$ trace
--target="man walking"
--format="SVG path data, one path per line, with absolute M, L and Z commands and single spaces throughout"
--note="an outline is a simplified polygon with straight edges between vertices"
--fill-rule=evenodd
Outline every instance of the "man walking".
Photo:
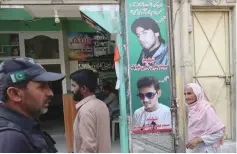
M 1 98 L 0 111 L 0 153 L 47 153 L 58 152 L 54 146 L 55 142 L 46 132 L 42 131 L 39 124 L 37 120 L 41 114 L 45 114 L 47 112 L 50 101 L 53 96 L 53 92 L 49 87 L 48 82 L 60 80 L 64 79 L 65 75 L 61 74 L 54 73 L 48 72 L 38 63 L 30 58 L 21 57 L 7 60 L 6 60 L 0 64 L 0 94 Z
M 104 102 L 101 101 L 95 97 L 94 92 L 96 88 L 97 84 L 97 76 L 92 70 L 86 69 L 82 69 L 75 72 L 70 75 L 73 95 L 73 99 L 78 102 L 76 105 L 78 112 L 75 119 L 74 126 L 74 153 L 111 153 L 110 127 L 110 123 L 109 112 L 107 107 Z

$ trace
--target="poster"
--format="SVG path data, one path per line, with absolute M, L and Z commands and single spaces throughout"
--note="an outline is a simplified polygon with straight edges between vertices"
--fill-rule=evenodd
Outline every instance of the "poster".
M 127 11 L 127 18 L 128 46 L 130 66 L 132 99 L 132 112 L 133 116 L 132 120 L 133 126 L 133 133 L 168 132 L 172 130 L 170 104 L 170 86 L 169 63 L 168 48 L 167 23 L 166 0 L 130 0 L 126 1 Z
M 107 35 L 97 35 L 93 37 L 93 41 L 94 53 L 94 57 L 98 57 L 106 55 L 108 55 L 109 49 L 109 36 Z
M 70 60 L 74 60 L 85 61 L 94 57 L 98 57 L 109 54 L 108 53 L 109 47 L 108 39 L 109 41 L 109 36 L 107 35 L 103 35 L 99 33 L 84 33 L 86 32 L 74 33 L 68 32 L 67 34 L 68 40 L 69 58 Z

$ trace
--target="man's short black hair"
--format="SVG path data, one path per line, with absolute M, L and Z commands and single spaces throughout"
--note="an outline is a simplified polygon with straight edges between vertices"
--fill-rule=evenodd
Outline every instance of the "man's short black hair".
M 89 91 L 94 93 L 97 86 L 97 79 L 98 75 L 93 71 L 89 69 L 82 69 L 80 70 L 79 70 L 75 72 L 70 75 L 70 79 L 71 79 L 76 82 L 79 86 L 86 86 L 89 90 Z
M 159 81 L 153 77 L 151 76 L 146 76 L 148 77 L 143 77 L 138 80 L 137 83 L 137 87 L 140 91 L 141 88 L 149 87 L 153 85 L 156 91 L 157 89 L 157 91 L 160 90 Z
M 137 19 L 132 23 L 132 24 L 131 28 L 133 33 L 136 34 L 136 29 L 137 27 L 141 27 L 145 29 L 146 30 L 147 30 L 151 29 L 154 33 L 158 33 L 160 34 L 158 38 L 161 43 L 165 43 L 164 39 L 161 36 L 160 29 L 157 23 L 152 18 L 148 17 L 141 17 Z

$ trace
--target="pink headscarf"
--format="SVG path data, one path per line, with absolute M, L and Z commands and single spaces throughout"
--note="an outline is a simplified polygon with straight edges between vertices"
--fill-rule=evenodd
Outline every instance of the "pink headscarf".
M 192 88 L 194 93 L 197 97 L 197 101 L 194 103 L 190 105 L 188 105 L 188 141 L 190 141 L 195 138 L 197 137 L 201 137 L 203 135 L 207 135 L 215 133 L 221 130 L 225 131 L 225 126 L 221 123 L 218 117 L 214 108 L 210 105 L 208 103 L 205 99 L 204 93 L 202 89 L 198 84 L 194 83 L 190 83 L 184 88 Z M 223 145 L 224 138 L 225 137 L 223 137 L 220 142 L 213 145 L 213 147 L 218 148 L 222 143 Z

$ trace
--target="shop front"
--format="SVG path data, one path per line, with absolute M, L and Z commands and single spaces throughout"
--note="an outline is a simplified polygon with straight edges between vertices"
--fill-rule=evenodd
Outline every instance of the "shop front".
M 175 85 L 174 76 L 172 29 L 170 28 L 171 20 L 171 5 L 168 1 L 152 1 L 146 4 L 140 0 L 134 1 L 115 1 L 91 2 L 91 4 L 67 2 L 63 4 L 59 4 L 35 1 L 36 2 L 25 2 L 17 1 L 8 3 L 23 6 L 17 8 L 7 7 L 6 2 L 1 9 L 2 12 L 11 10 L 15 10 L 15 15 L 5 16 L 0 21 L 0 60 L 20 56 L 25 56 L 35 58 L 49 71 L 64 73 L 68 75 L 73 72 L 81 68 L 89 67 L 94 69 L 99 73 L 98 87 L 96 94 L 98 98 L 102 100 L 105 98 L 103 94 L 103 87 L 108 84 L 113 88 L 113 92 L 117 95 L 119 103 L 119 109 L 115 117 L 112 121 L 111 132 L 113 152 L 176 152 L 178 131 L 177 108 L 175 97 L 175 89 L 170 85 Z M 54 135 L 61 134 L 66 135 L 66 143 L 67 147 L 65 152 L 72 152 L 72 124 L 77 111 L 72 100 L 70 80 L 68 76 L 61 84 L 53 82 L 51 86 L 55 94 L 54 99 L 47 114 L 41 117 L 42 125 Z M 161 115 L 144 116 L 146 118 L 135 118 L 138 110 L 142 109 L 145 105 L 142 100 L 143 96 L 151 99 L 156 98 L 155 103 L 162 104 L 167 112 L 163 120 L 159 119 Z M 154 98 L 150 92 L 141 93 L 141 87 L 137 86 L 140 79 L 146 79 L 145 83 L 152 78 L 157 83 L 159 88 L 154 90 Z M 150 50 L 149 44 L 154 46 L 154 52 L 153 56 L 147 55 L 145 50 Z
M 105 99 L 101 92 L 102 88 L 105 84 L 111 86 L 119 99 L 118 89 L 115 90 L 115 88 L 117 77 L 114 65 L 114 48 L 115 46 L 116 34 L 109 32 L 102 27 L 100 29 L 93 27 L 92 23 L 88 23 L 87 16 L 79 11 L 79 5 L 75 6 L 62 6 L 58 5 L 50 6 L 45 6 L 44 11 L 40 8 L 44 6 L 31 6 L 33 5 L 22 8 L 7 8 L 6 6 L 0 11 L 7 16 L 1 16 L 0 37 L 1 43 L 0 60 L 2 61 L 9 58 L 21 56 L 26 56 L 36 59 L 44 67 L 49 71 L 69 74 L 79 69 L 90 65 L 99 72 L 99 86 L 96 94 L 101 100 Z M 54 136 L 65 134 L 66 138 L 66 144 L 61 151 L 64 152 L 72 152 L 72 124 L 76 113 L 70 92 L 71 87 L 69 77 L 61 83 L 52 83 L 51 87 L 54 93 L 54 97 L 47 114 L 41 116 L 40 121 L 42 122 L 43 128 L 48 130 Z M 115 152 L 120 152 L 119 133 L 118 110 L 112 133 L 111 135 L 113 139 L 113 148 L 115 146 Z M 11 18 L 6 15 L 8 11 L 15 11 L 15 18 L 12 14 Z M 54 17 L 56 10 L 58 11 L 59 21 Z M 118 9 L 118 5 L 113 5 L 113 7 Z M 19 14 L 25 15 L 20 18 Z M 69 11 L 62 12 L 65 10 L 71 10 Z M 34 20 L 31 16 L 36 17 Z

